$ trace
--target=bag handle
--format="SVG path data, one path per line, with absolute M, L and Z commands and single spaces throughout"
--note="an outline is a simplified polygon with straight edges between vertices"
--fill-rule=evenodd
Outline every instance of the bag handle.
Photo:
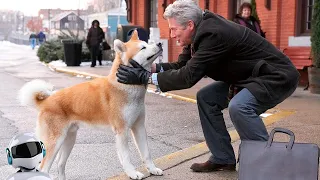
M 293 132 L 287 129 L 281 128 L 275 128 L 271 131 L 270 136 L 267 143 L 267 147 L 271 147 L 272 142 L 273 142 L 274 135 L 277 131 L 278 132 L 284 133 L 290 136 L 290 139 L 287 145 L 286 146 L 287 149 L 292 149 L 295 139 L 295 136 Z

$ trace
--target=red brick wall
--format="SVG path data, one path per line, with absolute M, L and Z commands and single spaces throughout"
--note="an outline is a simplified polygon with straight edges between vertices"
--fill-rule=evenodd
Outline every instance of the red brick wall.
M 160 34 L 161 38 L 166 38 L 168 39 L 170 35 L 170 32 L 168 28 L 168 24 L 166 20 L 163 17 L 164 7 L 162 7 L 162 5 L 164 1 L 165 0 L 158 0 L 158 16 L 159 14 L 158 19 L 158 26 L 160 29 Z M 168 0 L 167 0 L 167 4 L 169 4 Z
M 268 40 L 273 43 L 277 47 L 282 49 L 288 46 L 288 37 L 295 35 L 296 4 L 295 0 L 286 1 L 280 0 L 271 0 L 271 9 L 269 10 L 265 7 L 264 0 L 256 0 L 258 15 L 261 22 L 262 29 L 267 32 L 266 35 Z M 182 48 L 176 45 L 175 39 L 170 39 L 170 34 L 166 20 L 163 19 L 163 12 L 164 10 L 162 6 L 164 0 L 158 0 L 158 26 L 160 29 L 161 34 L 161 38 L 168 39 L 169 58 L 169 62 L 176 61 L 178 56 L 181 52 Z M 145 0 L 133 0 L 133 12 L 132 17 L 133 21 L 132 24 L 140 25 L 144 27 L 145 21 Z M 209 10 L 219 14 L 225 17 L 225 18 L 229 18 L 228 15 L 229 0 L 210 0 Z M 205 8 L 205 0 L 199 0 L 199 5 L 201 8 Z M 167 0 L 167 5 L 175 1 L 173 0 Z
M 226 18 L 228 18 L 228 11 L 229 1 L 227 0 L 216 0 L 217 2 L 216 12 L 214 12 Z
M 282 49 L 288 46 L 288 37 L 291 36 L 295 36 L 296 16 L 296 1 L 289 1 L 292 3 L 287 3 L 284 1 L 282 1 L 282 10 L 281 21 L 280 25 L 281 25 L 280 44 L 280 48 Z
M 273 0 L 271 3 L 271 11 L 264 7 L 264 0 L 256 0 L 259 19 L 261 20 L 261 24 L 263 31 L 266 31 L 266 36 L 268 40 L 274 44 L 277 48 L 283 49 L 288 46 L 288 40 L 289 36 L 295 36 L 296 10 L 296 1 L 291 1 Z
M 147 0 L 134 0 L 132 1 L 133 9 L 133 14 L 132 18 L 133 22 L 132 24 L 137 25 L 144 27 L 145 19 L 144 20 L 145 16 L 145 1 Z
M 203 10 L 205 8 L 205 4 L 204 0 L 199 0 L 198 3 L 199 1 L 199 5 Z

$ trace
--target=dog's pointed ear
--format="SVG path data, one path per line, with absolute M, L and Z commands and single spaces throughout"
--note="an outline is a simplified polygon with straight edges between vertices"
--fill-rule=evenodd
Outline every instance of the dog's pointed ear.
M 124 52 L 126 51 L 126 47 L 124 43 L 118 39 L 115 39 L 114 42 L 114 49 L 117 53 Z
M 138 32 L 136 28 L 133 32 L 130 40 L 139 40 Z

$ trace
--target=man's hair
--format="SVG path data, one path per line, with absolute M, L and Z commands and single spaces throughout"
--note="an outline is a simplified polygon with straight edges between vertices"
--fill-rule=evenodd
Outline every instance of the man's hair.
M 239 8 L 239 12 L 237 12 L 241 15 L 244 8 L 249 8 L 252 14 L 252 5 L 250 3 L 246 2 L 244 2 Z
M 163 16 L 165 19 L 174 18 L 177 22 L 179 24 L 185 27 L 190 19 L 192 21 L 194 22 L 196 26 L 201 22 L 203 16 L 203 12 L 202 10 L 197 4 L 194 0 L 176 0 L 175 2 L 171 4 L 166 8 L 164 13 Z

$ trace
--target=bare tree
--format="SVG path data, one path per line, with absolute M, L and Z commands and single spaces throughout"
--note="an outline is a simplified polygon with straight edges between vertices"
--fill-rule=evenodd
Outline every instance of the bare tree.
M 120 7 L 121 0 L 96 0 L 95 3 L 95 12 L 102 12 L 115 8 Z
M 120 0 L 103 0 L 105 1 L 106 9 L 107 10 L 115 8 L 120 7 Z

